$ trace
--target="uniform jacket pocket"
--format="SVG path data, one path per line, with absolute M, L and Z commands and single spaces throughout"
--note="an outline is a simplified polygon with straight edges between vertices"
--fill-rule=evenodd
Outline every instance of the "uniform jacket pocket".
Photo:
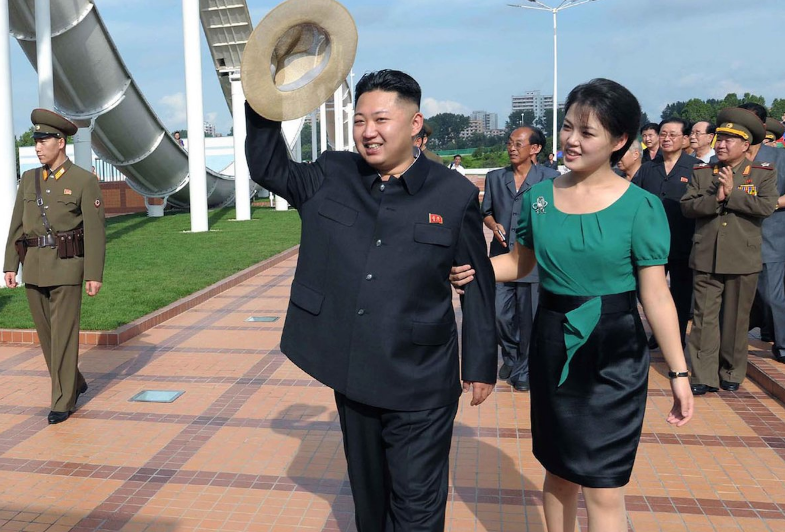
M 322 294 L 296 281 L 294 281 L 291 287 L 290 299 L 293 304 L 302 309 L 314 315 L 318 315 L 320 312 L 324 297 Z
M 358 211 L 330 199 L 325 199 L 319 207 L 318 211 L 320 215 L 325 217 L 345 226 L 352 226 L 355 222 L 358 215 Z
M 414 230 L 414 241 L 421 243 L 430 244 L 448 247 L 452 245 L 453 237 L 452 231 L 450 228 L 435 224 L 416 223 Z
M 440 323 L 413 322 L 412 335 L 412 342 L 417 345 L 440 345 L 444 344 L 451 338 L 454 324 L 452 322 Z

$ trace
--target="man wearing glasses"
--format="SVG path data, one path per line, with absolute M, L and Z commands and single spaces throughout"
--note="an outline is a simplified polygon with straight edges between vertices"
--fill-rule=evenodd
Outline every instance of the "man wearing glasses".
M 486 177 L 482 209 L 485 224 L 493 233 L 490 249 L 491 257 L 509 252 L 515 240 L 515 232 L 521 209 L 523 194 L 536 183 L 559 176 L 559 172 L 543 165 L 532 164 L 532 158 L 544 148 L 536 129 L 527 125 L 514 130 L 508 139 L 507 148 L 511 166 L 489 172 Z M 536 267 L 530 275 L 511 283 L 496 283 L 497 338 L 502 350 L 503 364 L 499 371 L 499 378 L 504 380 L 508 378 L 517 391 L 529 390 L 528 365 L 528 350 L 534 315 L 537 307 L 539 279 Z
M 673 117 L 659 123 L 659 152 L 660 156 L 643 164 L 632 182 L 658 197 L 662 201 L 669 223 L 671 242 L 666 272 L 670 274 L 670 289 L 678 315 L 682 345 L 684 345 L 687 326 L 691 309 L 693 288 L 693 272 L 689 265 L 689 259 L 695 225 L 694 220 L 684 216 L 681 211 L 680 200 L 687 190 L 697 159 L 683 152 L 683 147 L 689 132 L 689 124 L 683 118 Z M 659 347 L 653 334 L 649 340 L 649 347 L 653 349 Z
M 715 152 L 712 147 L 712 143 L 716 129 L 715 125 L 707 121 L 699 121 L 694 124 L 690 133 L 689 139 L 690 145 L 694 151 L 694 157 L 705 163 L 709 163 Z

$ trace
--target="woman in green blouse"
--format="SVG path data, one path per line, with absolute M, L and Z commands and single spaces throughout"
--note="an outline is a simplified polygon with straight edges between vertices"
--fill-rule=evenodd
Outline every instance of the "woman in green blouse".
M 673 405 L 666 421 L 680 427 L 692 418 L 693 402 L 675 309 L 667 284 L 664 269 L 669 250 L 669 230 L 661 200 L 616 175 L 611 168 L 626 151 L 636 135 L 640 116 L 639 103 L 627 89 L 611 80 L 597 79 L 571 90 L 566 102 L 566 115 L 559 139 L 569 173 L 538 184 L 525 193 L 513 252 L 492 259 L 497 282 L 506 282 L 525 276 L 537 262 L 540 272 L 541 292 L 530 352 L 531 416 L 534 454 L 547 470 L 543 490 L 546 522 L 549 532 L 574 531 L 579 490 L 583 490 L 591 532 L 625 532 L 627 528 L 623 488 L 629 481 L 642 428 L 646 400 L 649 360 L 646 338 L 637 309 L 636 290 L 670 370 Z

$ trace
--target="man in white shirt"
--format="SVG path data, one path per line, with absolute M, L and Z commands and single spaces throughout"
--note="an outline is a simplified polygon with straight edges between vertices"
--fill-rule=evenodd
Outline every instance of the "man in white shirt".
M 455 155 L 452 162 L 450 163 L 449 168 L 454 170 L 465 176 L 466 174 L 465 168 L 461 165 L 462 159 L 461 155 Z
M 690 145 L 694 151 L 692 155 L 705 163 L 709 163 L 712 156 L 714 156 L 715 152 L 711 145 L 715 134 L 716 126 L 708 121 L 700 121 L 693 124 L 689 138 Z

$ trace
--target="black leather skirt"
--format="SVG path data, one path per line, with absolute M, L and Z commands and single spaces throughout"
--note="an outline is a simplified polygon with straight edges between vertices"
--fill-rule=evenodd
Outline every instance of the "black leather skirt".
M 567 358 L 565 343 L 565 314 L 594 298 L 557 295 L 541 290 L 539 306 L 534 325 L 530 356 L 531 416 L 534 455 L 549 472 L 583 486 L 600 488 L 621 487 L 629 482 L 641 433 L 647 395 L 649 356 L 645 333 L 638 313 L 635 292 L 602 296 L 602 307 L 598 323 L 569 363 L 569 375 L 560 386 L 560 377 Z

